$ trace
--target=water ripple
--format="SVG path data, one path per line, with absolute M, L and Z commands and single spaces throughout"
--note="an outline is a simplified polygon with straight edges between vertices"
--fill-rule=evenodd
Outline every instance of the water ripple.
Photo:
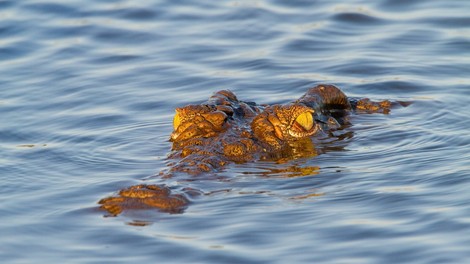
M 177 1 L 5 0 L 0 2 L 0 183 L 0 232 L 2 236 L 0 258 L 9 263 L 42 262 L 118 262 L 128 258 L 138 262 L 153 262 L 328 263 L 349 262 L 372 263 L 458 263 L 470 260 L 467 247 L 470 243 L 468 148 L 470 144 L 468 113 L 470 31 L 469 4 L 465 1 L 319 1 L 296 0 L 228 1 Z M 352 125 L 335 137 L 314 140 L 316 155 L 289 160 L 232 164 L 212 175 L 195 178 L 160 179 L 157 174 L 166 168 L 171 144 L 168 140 L 175 107 L 202 102 L 216 90 L 231 89 L 242 100 L 264 103 L 283 103 L 299 98 L 309 87 L 322 82 L 337 84 L 350 96 L 407 102 L 393 108 L 390 114 L 355 114 L 350 117 Z M 168 184 L 177 192 L 186 187 L 202 190 L 206 195 L 194 197 L 184 214 L 171 215 L 139 210 L 116 218 L 103 218 L 95 207 L 98 200 L 128 186 L 143 182 Z
M 374 26 L 374 27 L 386 24 L 387 21 L 384 20 L 373 16 L 359 13 L 351 12 L 343 12 L 335 14 L 332 18 L 332 20 L 337 22 L 349 24 L 351 26 L 357 25 L 366 26 Z

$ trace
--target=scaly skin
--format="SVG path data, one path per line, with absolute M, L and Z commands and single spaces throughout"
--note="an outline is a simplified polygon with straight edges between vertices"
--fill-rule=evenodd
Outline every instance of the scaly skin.
M 177 108 L 173 123 L 173 131 L 170 137 L 172 144 L 172 152 L 169 158 L 177 160 L 161 177 L 171 177 L 175 174 L 182 173 L 193 175 L 216 171 L 228 163 L 239 163 L 267 159 L 282 159 L 313 155 L 315 151 L 311 140 L 312 136 L 334 130 L 348 123 L 347 116 L 353 110 L 371 113 L 389 113 L 391 105 L 390 101 L 373 102 L 366 98 L 358 100 L 350 99 L 340 90 L 332 85 L 319 85 L 308 90 L 301 98 L 288 104 L 267 106 L 238 100 L 232 92 L 225 90 L 220 91 L 211 96 L 207 102 L 199 105 L 189 105 L 181 108 Z M 190 201 L 182 194 L 172 194 L 168 187 L 156 185 L 136 185 L 120 191 L 118 195 L 99 200 L 100 208 L 107 211 L 111 216 L 115 216 L 128 209 L 142 209 L 155 208 L 163 212 L 174 213 L 182 213 Z

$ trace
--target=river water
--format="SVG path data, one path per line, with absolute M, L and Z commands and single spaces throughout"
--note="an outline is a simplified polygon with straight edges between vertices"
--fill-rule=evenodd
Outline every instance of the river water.
M 254 1 L 72 0 L 1 0 L 0 9 L 0 263 L 402 263 L 470 263 L 470 127 L 468 107 L 470 103 L 470 1 L 415 0 L 346 1 L 268 0 Z M 408 107 L 394 108 L 389 115 L 375 114 L 353 115 L 350 137 L 323 144 L 319 156 L 276 162 L 263 161 L 228 165 L 214 177 L 161 179 L 155 175 L 166 168 L 171 145 L 168 141 L 175 107 L 202 102 L 218 89 L 231 89 L 240 99 L 262 103 L 283 103 L 297 98 L 318 82 L 338 85 L 349 96 L 412 102 Z M 163 183 L 173 188 L 188 187 L 199 189 L 210 194 L 192 199 L 192 203 L 183 214 L 169 214 L 143 210 L 108 218 L 98 209 L 97 201 L 123 188 L 140 183 Z

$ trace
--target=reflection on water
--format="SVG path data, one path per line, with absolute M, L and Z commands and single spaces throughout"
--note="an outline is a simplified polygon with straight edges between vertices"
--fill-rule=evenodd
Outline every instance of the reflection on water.
M 251 175 L 249 174 L 257 175 L 261 175 L 265 177 L 297 177 L 312 176 L 316 175 L 320 173 L 320 167 L 316 166 L 308 166 L 304 167 L 292 166 L 287 166 L 289 167 L 281 168 L 276 168 L 268 167 L 264 168 L 260 167 L 257 167 L 257 169 L 262 171 L 252 172 L 244 172 L 244 174 Z M 281 162 L 281 164 L 286 162 L 288 161 L 283 161 L 285 162 Z
M 113 0 L 107 1 L 5 0 L 0 2 L 0 198 L 0 258 L 4 263 L 165 262 L 241 263 L 333 263 L 348 262 L 371 263 L 469 263 L 470 223 L 469 133 L 468 113 L 470 30 L 467 1 L 283 1 L 273 0 L 249 1 L 143 1 Z M 352 115 L 351 125 L 333 136 L 313 140 L 315 148 L 294 160 L 269 161 L 229 165 L 211 175 L 187 179 L 163 179 L 155 175 L 165 170 L 174 109 L 190 103 L 200 103 L 216 90 L 231 89 L 241 99 L 269 104 L 293 101 L 316 83 L 332 83 L 343 89 L 347 95 L 377 100 L 390 99 L 414 103 L 393 110 L 387 115 Z M 184 214 L 161 214 L 143 209 L 114 218 L 104 218 L 96 209 L 96 201 L 120 189 L 143 183 L 166 184 L 176 193 L 188 187 L 202 192 L 190 197 L 191 204 Z
M 295 196 L 289 199 L 296 200 L 301 200 L 317 197 L 325 195 L 326 194 L 322 193 L 312 192 L 313 193 L 309 193 L 302 195 Z

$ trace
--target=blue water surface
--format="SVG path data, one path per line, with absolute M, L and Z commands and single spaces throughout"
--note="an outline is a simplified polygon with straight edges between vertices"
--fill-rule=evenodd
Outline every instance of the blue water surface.
M 304 0 L 217 1 L 111 0 L 0 0 L 0 263 L 470 263 L 470 127 L 468 106 L 470 102 L 470 2 L 455 0 L 308 1 Z M 288 102 L 298 97 L 318 82 L 338 85 L 349 96 L 412 102 L 410 106 L 396 108 L 389 114 L 354 115 L 351 119 L 353 137 L 324 144 L 318 156 L 277 162 L 262 161 L 228 165 L 214 177 L 206 179 L 162 179 L 155 176 L 167 167 L 174 109 L 190 103 L 202 102 L 218 89 L 230 89 L 242 100 L 271 104 Z M 163 183 L 173 188 L 195 188 L 211 194 L 195 198 L 183 214 L 167 214 L 146 210 L 126 213 L 117 217 L 104 217 L 96 202 L 126 187 L 142 183 Z

